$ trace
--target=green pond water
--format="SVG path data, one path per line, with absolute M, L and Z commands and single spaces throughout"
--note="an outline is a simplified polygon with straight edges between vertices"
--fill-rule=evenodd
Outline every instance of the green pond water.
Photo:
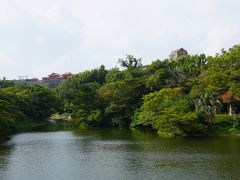
M 240 137 L 198 138 L 160 138 L 153 134 L 127 130 L 105 129 L 97 129 L 93 130 L 79 130 L 78 132 L 68 131 L 46 132 L 37 132 L 23 133 L 12 136 L 10 140 L 0 144 L 0 180 L 77 180 L 82 179 L 91 180 L 104 179 L 108 180 L 155 179 L 201 179 L 214 179 L 218 180 L 223 179 L 240 179 Z

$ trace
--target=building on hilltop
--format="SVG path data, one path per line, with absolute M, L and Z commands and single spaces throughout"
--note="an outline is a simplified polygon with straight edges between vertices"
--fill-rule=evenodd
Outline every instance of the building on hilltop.
M 47 76 L 51 79 L 62 77 L 61 76 L 61 75 L 57 73 L 53 73 Z
M 71 72 L 67 72 L 63 74 L 62 73 L 62 78 L 63 76 L 66 80 L 67 79 L 73 75 Z
M 66 80 L 73 75 L 71 72 L 67 72 L 63 74 L 62 75 L 57 73 L 52 73 L 49 75 L 47 76 L 49 77 L 43 77 L 42 80 L 45 81 L 62 81 Z
M 188 55 L 188 53 L 185 49 L 181 48 L 177 49 L 171 52 L 169 56 L 169 60 L 170 59 L 174 60 L 184 55 Z

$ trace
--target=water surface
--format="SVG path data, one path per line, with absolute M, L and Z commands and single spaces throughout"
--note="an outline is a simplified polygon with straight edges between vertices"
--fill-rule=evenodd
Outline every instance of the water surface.
M 0 179 L 7 180 L 70 180 L 87 179 L 85 180 L 108 179 L 112 180 L 119 179 L 186 179 L 239 179 L 240 175 L 240 138 L 236 137 L 204 138 L 191 139 L 187 138 L 178 138 L 174 139 L 168 138 L 160 138 L 152 134 L 136 131 L 109 129 L 102 129 L 100 130 L 82 130 L 78 132 L 65 131 L 55 132 L 40 132 L 24 133 L 13 136 L 8 142 L 0 145 Z

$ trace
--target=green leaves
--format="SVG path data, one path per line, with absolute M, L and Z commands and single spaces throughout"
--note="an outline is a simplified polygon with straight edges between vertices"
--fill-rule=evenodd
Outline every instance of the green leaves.
M 130 68 L 134 68 L 141 67 L 142 65 L 141 61 L 143 60 L 140 58 L 136 58 L 132 55 L 126 55 L 126 58 L 124 59 L 119 59 L 118 62 L 121 66 L 128 69 Z
M 98 90 L 98 94 L 104 108 L 104 116 L 108 124 L 112 126 L 129 126 L 131 119 L 133 116 L 135 109 L 139 107 L 142 97 L 145 93 L 145 84 L 143 80 L 139 78 L 134 78 L 136 79 L 129 79 L 122 81 L 118 81 L 111 83 L 109 83 L 103 86 Z
M 10 103 L 9 103 L 6 101 L 0 99 L 0 139 L 3 138 L 4 138 L 8 135 L 14 130 L 14 126 L 16 119 L 16 115 L 14 114 L 14 110 Z
M 228 91 L 229 91 L 234 94 L 239 94 L 240 66 L 240 47 L 239 45 L 232 47 L 229 51 L 225 51 L 219 55 L 212 57 L 209 58 L 208 68 L 204 71 L 202 73 L 198 78 L 197 84 L 196 84 L 194 88 L 198 88 L 200 86 L 208 91 L 214 91 L 217 93 L 224 93 Z
M 138 126 L 142 125 L 145 126 L 150 124 L 153 128 L 157 130 L 159 134 L 170 135 L 172 136 L 186 134 L 198 133 L 199 128 L 198 130 L 197 126 L 203 126 L 198 122 L 199 118 L 197 113 L 192 111 L 191 106 L 190 108 L 189 103 L 183 94 L 181 88 L 166 88 L 159 91 L 154 92 L 144 96 L 144 102 L 140 110 L 141 111 L 136 112 L 134 120 L 131 126 Z
M 8 135 L 13 132 L 16 128 L 16 124 L 22 123 L 25 120 L 29 118 L 36 122 L 44 120 L 50 116 L 53 113 L 59 110 L 61 104 L 60 103 L 59 99 L 53 90 L 42 87 L 36 85 L 32 86 L 20 85 L 15 85 L 7 88 L 1 89 L 0 94 L 0 136 L 4 136 Z
M 82 123 L 92 126 L 115 126 L 119 127 L 132 125 L 133 126 L 149 126 L 161 133 L 172 135 L 185 135 L 203 133 L 214 117 L 218 103 L 218 96 L 226 92 L 232 93 L 236 97 L 240 96 L 240 46 L 235 46 L 228 51 L 222 50 L 221 53 L 213 57 L 208 57 L 204 54 L 183 56 L 173 61 L 166 59 L 162 61 L 158 60 L 146 66 L 142 66 L 141 60 L 129 55 L 118 61 L 124 70 L 116 68 L 109 70 L 105 70 L 104 66 L 78 74 L 69 79 L 57 88 L 57 92 L 65 104 L 66 109 L 78 123 Z
M 97 91 L 100 87 L 100 84 L 96 82 L 92 82 L 92 83 L 81 84 L 81 86 L 79 86 L 79 90 L 76 93 L 74 99 L 72 99 L 72 111 L 73 109 L 72 118 L 75 119 L 79 124 L 83 123 L 87 125 L 97 126 L 101 123 L 102 117 L 100 101 L 97 97 Z
M 26 91 L 24 93 L 27 97 L 29 109 L 25 111 L 29 113 L 28 115 L 39 120 L 42 120 L 48 117 L 57 111 L 60 105 L 60 101 L 57 96 L 52 90 L 42 87 L 43 86 L 33 85 L 35 86 L 28 87 Z

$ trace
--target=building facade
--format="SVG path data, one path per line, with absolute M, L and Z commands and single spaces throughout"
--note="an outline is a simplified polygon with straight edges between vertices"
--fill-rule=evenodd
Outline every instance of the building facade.
M 66 80 L 73 75 L 72 73 L 68 72 L 67 72 L 63 74 L 53 73 L 49 75 L 47 76 L 49 77 L 43 77 L 42 80 L 45 81 L 62 81 Z
M 185 49 L 181 48 L 179 49 L 177 49 L 171 52 L 169 56 L 169 60 L 170 59 L 174 60 L 184 55 L 188 55 L 188 53 Z

